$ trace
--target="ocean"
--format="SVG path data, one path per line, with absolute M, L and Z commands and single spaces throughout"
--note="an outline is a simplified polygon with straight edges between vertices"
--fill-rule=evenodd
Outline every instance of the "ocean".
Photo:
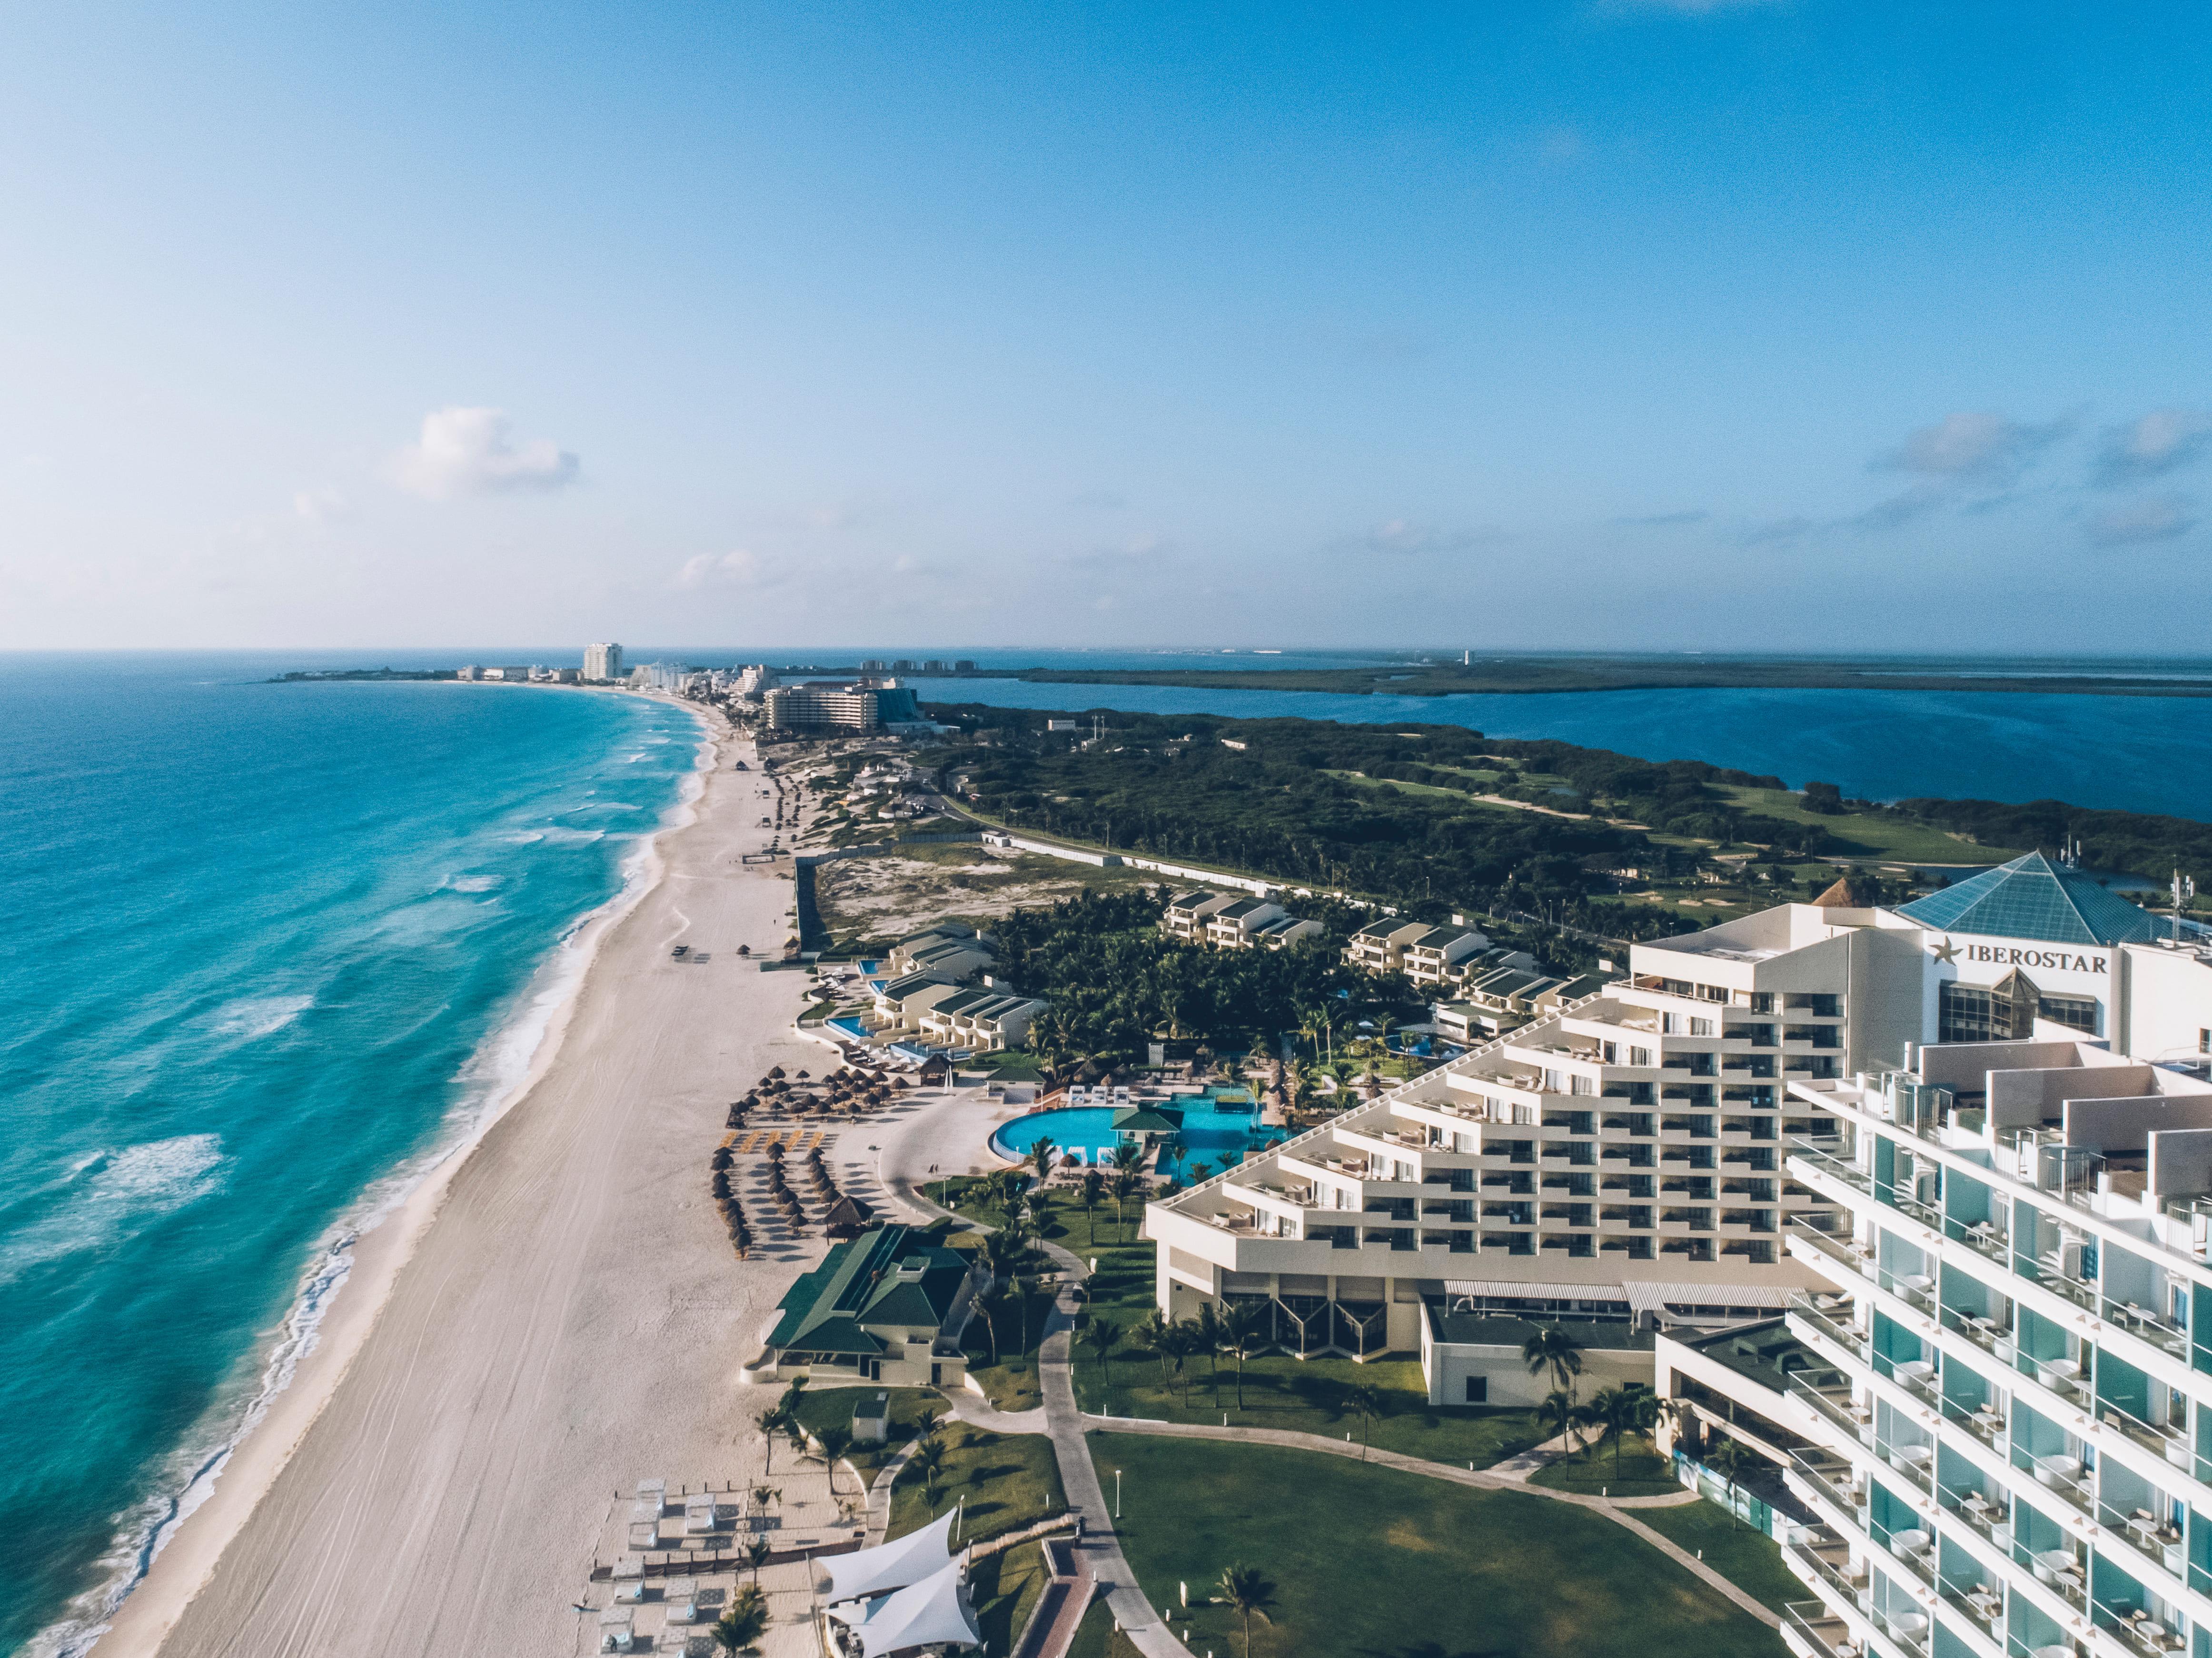
M 266 1390 L 286 1377 L 350 1263 L 349 1237 L 512 1089 L 579 961 L 562 943 L 634 877 L 641 841 L 678 799 L 695 760 L 698 726 L 679 709 L 637 699 L 531 687 L 256 683 L 310 659 L 184 656 L 0 657 L 0 1653 L 80 1651 L 107 1596 L 137 1574 L 155 1539 L 195 1501 Z

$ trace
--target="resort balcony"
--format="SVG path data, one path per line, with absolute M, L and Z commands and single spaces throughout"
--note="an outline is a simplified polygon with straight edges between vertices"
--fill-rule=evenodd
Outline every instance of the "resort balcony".
M 1837 1436 L 1830 1448 L 1856 1457 L 1857 1449 L 1870 1454 L 1875 1448 L 1874 1413 L 1871 1403 L 1854 1400 L 1848 1387 L 1816 1388 L 1800 1377 L 1791 1377 L 1787 1392 L 1823 1421 Z
M 2180 1530 L 2142 1507 L 2124 1510 L 2100 1499 L 2095 1510 L 2098 1525 L 2097 1546 L 2100 1554 L 2112 1555 L 2116 1550 L 2130 1573 L 2146 1577 L 2161 1598 L 2181 1598 L 2160 1581 L 2161 1576 L 2185 1588 L 2188 1579 L 2185 1540 Z
M 1850 1461 L 1833 1453 L 1793 1450 L 1784 1473 L 1785 1484 L 1832 1527 L 1856 1536 L 1868 1533 L 1866 1497 Z
M 1328 1175 L 1364 1181 L 1370 1178 L 1370 1164 L 1367 1158 L 1338 1157 L 1313 1146 L 1294 1152 L 1286 1151 L 1277 1153 L 1277 1164 L 1285 1174 L 1316 1178 Z
M 1832 1297 L 1793 1293 L 1786 1303 L 1785 1318 L 1788 1329 L 1842 1370 L 1869 1362 L 1869 1337 L 1850 1319 L 1851 1304 Z
M 2084 1520 L 2094 1520 L 2095 1500 L 2081 1460 L 2067 1455 L 2056 1453 L 2038 1456 L 2016 1445 L 2010 1450 L 2013 1467 L 2033 1478 L 2039 1487 L 2055 1497 Z
M 2139 1448 L 2160 1457 L 2166 1464 L 2195 1476 L 2197 1462 L 2191 1441 L 2185 1429 L 2171 1425 L 2162 1428 L 2140 1418 L 2109 1400 L 2096 1398 L 2093 1406 L 2096 1421 L 2106 1428 L 2117 1431 Z
M 1848 1624 L 1819 1600 L 1784 1605 L 1782 1612 L 1782 1637 L 1793 1658 L 1860 1658 L 1863 1639 Z
M 2008 1427 L 2004 1413 L 1989 1403 L 1971 1408 L 1947 1396 L 1939 1398 L 1939 1410 L 1943 1418 L 1972 1434 L 2000 1461 L 2004 1455 Z

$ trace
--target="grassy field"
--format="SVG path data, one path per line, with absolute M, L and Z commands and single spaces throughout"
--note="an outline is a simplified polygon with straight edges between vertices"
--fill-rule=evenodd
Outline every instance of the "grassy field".
M 1771 1608 L 1809 1597 L 1804 1582 L 1784 1564 L 1779 1546 L 1764 1533 L 1740 1524 L 1716 1503 L 1703 1500 L 1690 1504 L 1635 1510 L 1638 1518 L 1684 1549 L 1700 1555 L 1705 1564 Z
M 1637 1497 L 1669 1494 L 1684 1489 L 1674 1477 L 1668 1460 L 1658 1455 L 1643 1436 L 1629 1434 L 1617 1448 L 1612 1443 L 1556 1461 L 1531 1476 L 1531 1483 L 1580 1494 Z
M 904 1474 L 894 1490 L 890 1536 L 901 1536 L 919 1527 L 957 1500 L 963 1503 L 962 1540 L 981 1540 L 1024 1527 L 1065 1509 L 1066 1504 L 1049 1441 L 1042 1436 L 1001 1436 L 952 1422 L 939 1430 L 947 1451 L 932 1494 L 917 1472 Z M 1034 1543 L 979 1561 L 969 1581 L 980 1625 L 994 1652 L 1007 1652 L 1044 1585 L 1041 1546 Z
M 1929 826 L 1877 814 L 1845 814 L 1825 817 L 1805 811 L 1801 793 L 1717 784 L 1717 790 L 1739 809 L 1788 822 L 1820 825 L 1847 845 L 1838 850 L 1838 855 L 1905 863 L 1954 864 L 2003 861 L 2021 854 L 2019 850 L 1978 846 Z
M 1779 1658 L 1781 1638 L 1620 1526 L 1578 1507 L 1518 1492 L 1476 1491 L 1388 1469 L 1267 1447 L 1100 1434 L 1091 1443 L 1109 1493 L 1121 1470 L 1121 1546 L 1152 1604 L 1172 1606 L 1188 1582 L 1194 1604 L 1175 1629 L 1192 1650 L 1244 1658 L 1238 1620 L 1226 1607 L 1200 1603 L 1231 1563 L 1256 1567 L 1274 1584 L 1271 1625 L 1254 1624 L 1252 1658 L 1402 1658 L 1484 1654 L 1540 1658 L 1632 1649 L 1642 1658 Z

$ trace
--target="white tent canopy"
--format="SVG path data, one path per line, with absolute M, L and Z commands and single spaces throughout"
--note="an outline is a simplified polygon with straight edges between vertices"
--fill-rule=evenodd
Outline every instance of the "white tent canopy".
M 824 1598 L 830 1602 L 848 1600 L 904 1588 L 941 1570 L 947 1558 L 951 1533 L 957 1510 L 949 1510 L 942 1518 L 909 1534 L 881 1546 L 823 1561 L 830 1580 Z
M 937 1643 L 981 1645 L 982 1637 L 963 1596 L 961 1583 L 963 1562 L 951 1558 L 935 1575 L 874 1600 L 858 1619 L 840 1617 L 860 1636 L 864 1658 L 880 1658 L 881 1655 Z

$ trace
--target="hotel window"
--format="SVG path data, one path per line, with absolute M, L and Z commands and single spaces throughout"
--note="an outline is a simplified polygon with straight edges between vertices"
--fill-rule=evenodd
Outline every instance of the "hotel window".
M 1597 1086 L 1595 1079 L 1579 1073 L 1571 1075 L 1571 1093 L 1577 1096 L 1595 1096 L 1597 1092 Z
M 1486 1404 L 1487 1400 L 1487 1377 L 1481 1376 L 1471 1376 L 1465 1378 L 1465 1402 L 1471 1405 Z
M 2024 1039 L 2031 1035 L 2042 999 L 2033 984 L 2016 970 L 1990 989 L 1954 982 L 1942 984 L 1939 995 L 1939 1042 L 1972 1042 Z
M 1716 1034 L 1715 1022 L 1711 1018 L 1692 1017 L 1690 1021 L 1689 1034 L 1693 1036 L 1711 1037 Z
M 1648 1048 L 1632 1046 L 1628 1050 L 1629 1057 L 1628 1061 L 1629 1066 L 1639 1068 L 1649 1068 L 1652 1063 L 1651 1051 Z M 2212 1042 L 2212 1030 L 2204 1033 L 2209 1042 Z M 2208 1046 L 2204 1051 L 2212 1054 L 2212 1046 Z
M 1680 1017 L 1672 1012 L 1662 1012 L 1660 1016 L 1662 1035 L 1681 1034 Z
M 2093 1035 L 2097 1033 L 2099 1004 L 2093 999 L 2044 995 L 2039 998 L 2039 1014 L 2040 1017 Z

